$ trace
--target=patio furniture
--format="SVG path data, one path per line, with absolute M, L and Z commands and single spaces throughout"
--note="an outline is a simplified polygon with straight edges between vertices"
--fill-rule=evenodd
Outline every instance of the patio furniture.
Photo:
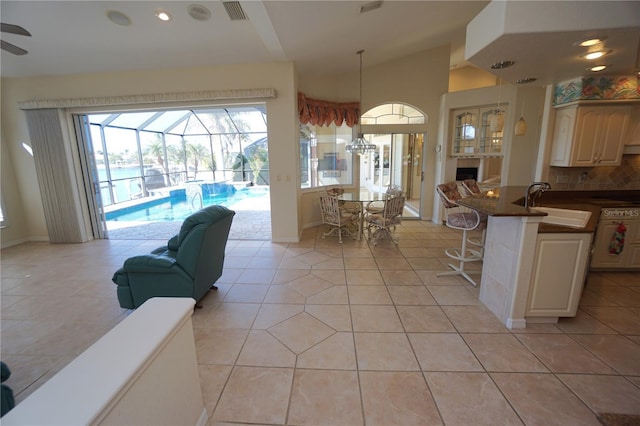
M 131 257 L 125 261 L 123 267 L 116 271 L 112 279 L 117 285 L 117 295 L 121 308 L 135 309 L 152 297 L 190 297 L 198 301 L 211 289 L 217 289 L 214 284 L 222 274 L 226 245 L 231 225 L 235 212 L 222 206 L 215 205 L 204 208 L 188 217 L 183 223 L 179 233 L 168 241 L 167 246 L 159 247 L 148 254 Z

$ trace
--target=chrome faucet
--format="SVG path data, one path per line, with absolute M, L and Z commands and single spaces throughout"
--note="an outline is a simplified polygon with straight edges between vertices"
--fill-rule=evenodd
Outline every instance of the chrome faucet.
M 541 195 L 542 193 L 551 189 L 551 185 L 546 182 L 532 182 L 527 188 L 525 194 L 524 203 L 524 207 L 526 208 L 535 206 L 535 199 Z M 531 196 L 533 188 L 537 188 L 533 193 L 533 197 Z

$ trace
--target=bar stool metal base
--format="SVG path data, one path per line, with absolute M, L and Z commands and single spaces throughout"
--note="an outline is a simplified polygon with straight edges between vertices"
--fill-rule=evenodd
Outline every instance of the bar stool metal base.
M 451 276 L 460 275 L 475 287 L 477 287 L 477 282 L 468 274 L 473 273 L 479 273 L 482 271 L 465 271 L 465 264 L 471 262 L 481 261 L 483 256 L 482 249 L 480 251 L 471 249 L 467 249 L 467 245 L 468 239 L 467 234 L 467 230 L 463 230 L 462 242 L 462 246 L 460 249 L 454 248 L 445 249 L 445 254 L 449 257 L 458 261 L 458 265 L 450 264 L 447 265 L 453 270 L 445 272 L 437 273 L 437 277 L 444 276 Z

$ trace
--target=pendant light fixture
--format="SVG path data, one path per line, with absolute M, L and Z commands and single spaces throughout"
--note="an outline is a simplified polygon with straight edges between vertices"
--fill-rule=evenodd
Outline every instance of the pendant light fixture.
M 521 117 L 520 118 L 516 124 L 514 132 L 515 136 L 522 136 L 526 134 L 527 126 L 526 122 L 524 118 L 524 100 L 523 100 Z
M 364 50 L 359 50 L 357 53 L 360 58 L 359 85 L 359 97 L 360 113 L 360 117 L 358 117 L 358 129 L 357 138 L 352 141 L 351 143 L 346 145 L 345 149 L 352 154 L 356 154 L 360 155 L 368 153 L 376 150 L 376 145 L 370 143 L 366 140 L 361 132 L 362 108 L 362 53 L 364 53 Z

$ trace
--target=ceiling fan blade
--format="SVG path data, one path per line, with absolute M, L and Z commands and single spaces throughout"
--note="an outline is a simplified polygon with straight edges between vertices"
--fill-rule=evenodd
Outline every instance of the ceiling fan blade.
M 16 55 L 24 55 L 28 53 L 28 51 L 3 40 L 0 40 L 0 47 L 1 49 Z
M 31 35 L 27 30 L 20 26 L 11 24 L 1 23 L 0 24 L 0 32 L 2 32 L 19 35 L 26 36 L 31 36 Z

